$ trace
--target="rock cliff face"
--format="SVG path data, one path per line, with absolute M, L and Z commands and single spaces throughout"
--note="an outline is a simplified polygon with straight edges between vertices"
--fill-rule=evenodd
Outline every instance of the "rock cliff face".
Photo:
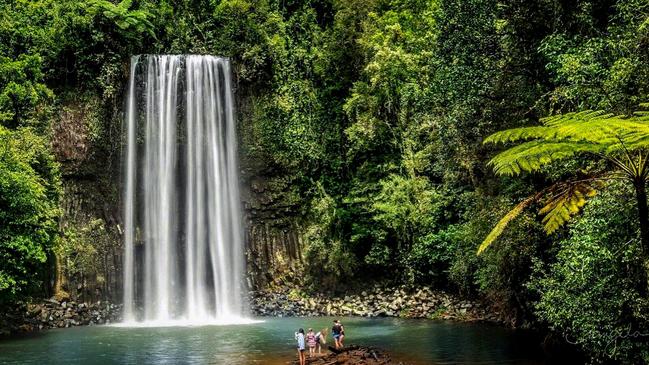
M 115 92 L 108 97 L 88 93 L 81 95 L 71 93 L 63 98 L 52 124 L 52 146 L 62 170 L 64 194 L 61 203 L 62 212 L 61 229 L 63 238 L 56 250 L 56 275 L 50 284 L 55 292 L 79 302 L 93 302 L 99 300 L 121 301 L 122 251 L 122 220 L 120 202 L 123 93 Z M 235 90 L 238 111 L 241 187 L 249 287 L 256 290 L 262 289 L 272 281 L 301 267 L 303 244 L 301 237 L 300 223 L 301 212 L 298 196 L 293 186 L 291 177 L 272 167 L 258 154 L 252 153 L 254 141 L 253 131 L 256 123 L 251 108 L 255 97 L 239 87 Z M 125 85 L 127 72 L 121 82 Z
M 115 300 L 121 296 L 121 255 L 118 180 L 119 173 L 120 129 L 116 104 L 100 100 L 97 95 L 65 95 L 52 124 L 52 148 L 61 166 L 63 191 L 61 202 L 62 217 L 60 223 L 62 239 L 55 249 L 56 274 L 52 283 L 54 291 L 60 296 L 83 302 L 91 302 L 108 299 Z
M 57 257 L 62 270 L 57 274 L 60 288 L 76 300 L 83 302 L 93 302 L 99 300 L 118 300 L 121 296 L 121 237 L 119 233 L 118 213 L 115 202 L 106 198 L 107 193 L 98 182 L 88 178 L 82 179 L 76 177 L 66 176 L 64 180 L 63 213 L 61 224 L 66 247 L 64 252 Z
M 242 206 L 244 215 L 248 287 L 253 290 L 263 289 L 274 281 L 282 280 L 288 274 L 300 270 L 302 263 L 304 243 L 302 237 L 301 223 L 303 214 L 300 200 L 292 177 L 273 167 L 262 157 L 252 152 L 254 148 L 254 117 L 250 107 L 255 97 L 240 89 L 236 91 L 238 103 L 239 143 L 240 157 Z

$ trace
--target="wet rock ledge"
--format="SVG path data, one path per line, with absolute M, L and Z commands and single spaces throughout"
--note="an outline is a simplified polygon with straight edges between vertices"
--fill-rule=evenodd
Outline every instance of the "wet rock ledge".
M 393 361 L 388 354 L 379 349 L 371 347 L 362 347 L 353 345 L 346 348 L 339 353 L 331 352 L 325 355 L 312 358 L 307 357 L 307 364 L 318 365 L 373 365 L 406 365 L 401 362 Z M 300 363 L 294 360 L 290 365 L 297 365 Z
M 18 306 L 9 312 L 0 313 L 0 336 L 7 335 L 30 332 L 51 328 L 65 328 L 75 326 L 88 325 L 109 324 L 121 320 L 121 305 L 114 304 L 100 301 L 93 303 L 79 303 L 67 300 L 61 301 L 51 298 L 40 303 L 32 304 L 25 304 Z
M 376 286 L 358 293 L 341 296 L 330 296 L 323 293 L 307 294 L 296 289 L 280 288 L 251 292 L 251 309 L 254 315 L 259 316 L 289 317 L 294 316 L 346 316 L 445 319 L 452 320 L 501 322 L 500 314 L 496 312 L 491 312 L 478 303 L 462 299 L 441 291 L 434 291 L 427 287 L 411 289 L 404 287 L 388 288 Z

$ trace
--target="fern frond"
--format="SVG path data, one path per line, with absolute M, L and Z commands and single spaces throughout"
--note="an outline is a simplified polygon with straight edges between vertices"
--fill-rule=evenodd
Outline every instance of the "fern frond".
M 539 214 L 545 215 L 542 221 L 544 224 L 544 229 L 548 235 L 553 232 L 564 224 L 580 211 L 581 208 L 586 204 L 588 199 L 596 195 L 597 191 L 605 179 L 611 178 L 607 175 L 576 181 L 561 182 L 546 188 L 534 195 L 524 200 L 507 213 L 496 225 L 484 240 L 479 247 L 477 252 L 478 256 L 495 241 L 499 237 L 510 222 L 521 214 L 523 210 L 546 195 L 551 194 L 545 205 L 539 210 Z
M 601 111 L 588 111 L 551 116 L 542 119 L 543 126 L 516 128 L 495 133 L 485 139 L 485 143 L 501 143 L 527 140 L 517 146 L 504 151 L 494 157 L 489 163 L 497 174 L 504 175 L 515 175 L 525 171 L 529 172 L 538 170 L 543 166 L 555 161 L 571 157 L 578 153 L 588 152 L 613 156 L 630 151 L 641 149 L 649 149 L 649 113 L 640 112 L 633 116 L 615 115 Z
M 613 114 L 609 114 L 602 111 L 584 110 L 586 111 L 568 113 L 545 117 L 546 118 L 541 118 L 541 123 L 546 126 L 550 127 L 570 123 L 574 123 L 587 122 L 599 119 L 605 119 L 609 117 L 613 116 Z
M 563 225 L 579 212 L 581 208 L 585 205 L 588 199 L 596 195 L 597 191 L 596 188 L 600 180 L 590 179 L 573 182 L 562 182 L 549 189 L 553 194 L 539 212 L 540 214 L 545 215 L 542 221 L 544 224 L 544 228 L 547 234 L 551 234 Z
M 545 165 L 555 161 L 571 157 L 578 153 L 589 152 L 598 153 L 602 151 L 603 147 L 598 145 L 584 142 L 563 141 L 555 142 L 550 142 L 535 140 L 527 142 L 521 144 L 504 151 L 493 157 L 489 164 L 498 175 L 517 175 L 524 171 L 530 172 L 538 170 Z
M 484 240 L 478 248 L 477 254 L 479 255 L 495 241 L 499 237 L 510 222 L 514 219 L 521 214 L 522 211 L 539 198 L 539 194 L 537 194 L 524 200 L 517 205 L 500 220 Z
M 649 148 L 649 133 L 637 133 L 635 134 L 630 134 L 626 136 L 622 137 L 616 143 L 608 145 L 606 150 L 606 154 L 611 155 L 616 155 L 621 152 L 628 151 L 634 151 Z
M 483 143 L 503 143 L 529 139 L 545 138 L 546 139 L 550 137 L 548 134 L 554 135 L 554 131 L 549 130 L 546 126 L 533 126 L 529 127 L 514 128 L 494 133 L 485 139 Z
M 566 140 L 577 141 L 586 141 L 599 144 L 611 144 L 618 143 L 620 139 L 639 134 L 649 134 L 649 112 L 645 111 L 636 112 L 634 116 L 630 117 L 597 111 L 588 110 L 583 112 L 562 114 L 541 118 L 542 126 L 537 126 L 514 128 L 494 133 L 485 139 L 484 143 L 502 143 L 530 139 L 541 139 L 549 141 L 562 141 Z
M 639 118 L 645 118 L 649 117 L 649 111 L 645 110 L 639 110 L 641 111 L 636 111 L 632 114 L 635 116 Z
M 545 134 L 552 137 L 548 139 L 564 140 L 583 141 L 604 145 L 615 144 L 629 137 L 649 133 L 649 118 L 639 116 L 631 117 L 609 114 L 592 113 L 581 115 L 577 118 L 568 114 L 551 117 L 552 121 L 546 127 L 549 131 Z

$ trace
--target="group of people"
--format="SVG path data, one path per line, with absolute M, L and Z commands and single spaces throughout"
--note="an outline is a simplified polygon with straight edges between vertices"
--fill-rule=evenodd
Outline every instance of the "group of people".
M 328 332 L 327 327 L 318 332 L 315 334 L 311 327 L 305 335 L 304 329 L 300 328 L 295 334 L 295 338 L 297 341 L 297 346 L 299 362 L 300 365 L 305 365 L 306 361 L 306 347 L 308 344 L 309 352 L 309 357 L 315 356 L 316 350 L 318 354 L 321 354 L 322 345 L 326 344 L 326 339 Z M 344 331 L 344 327 L 339 320 L 334 320 L 331 331 L 335 344 L 336 349 L 342 348 L 345 335 Z

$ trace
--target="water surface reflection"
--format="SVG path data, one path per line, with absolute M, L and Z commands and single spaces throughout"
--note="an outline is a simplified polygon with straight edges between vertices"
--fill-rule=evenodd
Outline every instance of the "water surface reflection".
M 7 364 L 241 364 L 284 364 L 295 356 L 293 334 L 298 327 L 319 329 L 330 326 L 331 318 L 320 317 L 316 318 L 271 318 L 259 323 L 245 325 L 133 328 L 112 326 L 81 327 L 46 331 L 39 335 L 16 338 L 0 341 L 0 363 Z M 497 326 L 420 320 L 343 318 L 348 342 L 381 347 L 391 352 L 393 358 L 400 359 L 416 364 L 542 364 L 542 355 L 539 338 L 532 333 L 508 330 Z

